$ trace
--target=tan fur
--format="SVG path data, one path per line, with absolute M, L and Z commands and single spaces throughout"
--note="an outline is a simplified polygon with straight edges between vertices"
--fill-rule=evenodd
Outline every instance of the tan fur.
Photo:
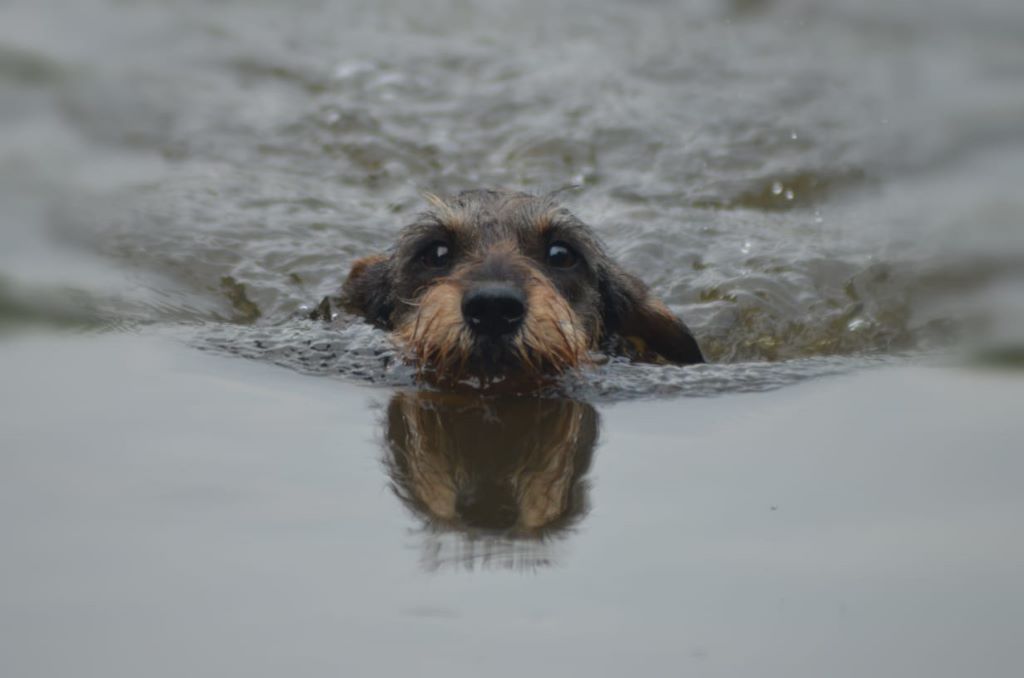
M 437 219 L 447 227 L 453 230 L 468 230 L 468 221 L 463 211 L 445 201 L 444 199 L 432 193 L 427 192 L 422 194 L 424 198 L 432 208 Z
M 464 378 L 467 364 L 474 347 L 474 338 L 463 320 L 461 307 L 463 290 L 456 271 L 453 275 L 439 281 L 423 293 L 416 304 L 416 312 L 403 324 L 396 328 L 396 339 L 409 351 L 411 360 L 420 367 L 420 376 L 437 382 L 456 383 Z M 528 310 L 521 331 L 514 341 L 513 347 L 523 366 L 525 375 L 538 379 L 545 375 L 558 374 L 589 362 L 591 340 L 582 329 L 574 312 L 543 275 L 532 271 L 526 290 Z
M 562 209 L 556 205 L 552 204 L 537 213 L 533 220 L 535 227 L 540 234 L 545 234 L 556 220 L 557 215 Z
M 349 278 L 355 280 L 362 276 L 370 266 L 386 260 L 388 256 L 381 254 L 363 257 L 354 261 L 351 266 L 349 274 Z
M 463 290 L 451 277 L 435 283 L 420 297 L 416 311 L 406 323 L 396 328 L 396 338 L 410 353 L 412 359 L 420 366 L 421 376 L 425 376 L 424 368 L 428 368 L 447 377 L 451 381 L 459 381 L 473 347 L 473 339 L 462 318 L 461 306 Z
M 537 373 L 549 372 L 560 373 L 588 362 L 590 339 L 582 330 L 578 319 L 564 299 L 542 275 L 534 272 L 526 286 L 528 311 L 520 336 L 516 338 L 515 346 L 522 361 Z

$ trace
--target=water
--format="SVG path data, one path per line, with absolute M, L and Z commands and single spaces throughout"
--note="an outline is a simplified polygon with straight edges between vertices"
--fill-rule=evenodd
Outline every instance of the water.
M 776 0 L 438 2 L 11 0 L 0 5 L 0 533 L 8 547 L 0 578 L 0 673 L 7 675 L 370 675 L 552 672 L 738 675 L 1020 675 L 1016 630 L 1024 625 L 1019 524 L 1020 359 L 1024 338 L 1024 13 L 1019 2 Z M 306 320 L 309 308 L 339 287 L 353 259 L 384 249 L 424 205 L 421 195 L 483 186 L 562 192 L 563 201 L 692 328 L 712 363 L 691 369 L 610 362 L 528 398 L 490 399 L 420 390 L 384 334 L 346 316 L 328 326 Z
M 1024 268 L 1023 205 L 1014 184 L 1024 165 L 1024 89 L 1019 86 L 1021 12 L 996 5 L 968 11 L 948 2 L 920 16 L 912 3 L 739 3 L 717 2 L 507 6 L 501 3 L 159 3 L 9 3 L 3 16 L 3 165 L 9 237 L 30 243 L 43 232 L 70 249 L 77 269 L 88 252 L 99 257 L 88 272 L 69 272 L 46 250 L 11 249 L 2 271 L 29 295 L 67 286 L 88 294 L 95 315 L 116 325 L 198 325 L 194 343 L 258 355 L 250 327 L 301 354 L 314 327 L 295 328 L 302 311 L 338 287 L 352 259 L 388 247 L 399 228 L 425 206 L 418 193 L 496 184 L 540 191 L 576 184 L 564 199 L 603 236 L 614 256 L 645 279 L 694 328 L 711 360 L 728 363 L 889 354 L 939 346 L 1003 314 L 990 303 L 963 303 Z M 337 337 L 339 354 L 370 341 L 355 329 Z M 323 370 L 365 379 L 343 357 Z
M 3 344 L 0 389 L 0 528 L 5 550 L 0 575 L 0 670 L 10 676 L 430 675 L 520 675 L 529 671 L 617 677 L 630 672 L 732 676 L 1016 676 L 1023 664 L 1018 636 L 1024 620 L 1020 431 L 1021 379 L 998 371 L 890 367 L 798 384 L 770 392 L 705 398 L 631 400 L 598 407 L 566 400 L 544 409 L 530 399 L 486 403 L 412 391 L 353 386 L 133 335 L 74 337 L 26 336 Z M 454 489 L 491 484 L 494 502 L 476 502 L 459 517 Z M 501 524 L 513 528 L 494 536 L 486 529 Z

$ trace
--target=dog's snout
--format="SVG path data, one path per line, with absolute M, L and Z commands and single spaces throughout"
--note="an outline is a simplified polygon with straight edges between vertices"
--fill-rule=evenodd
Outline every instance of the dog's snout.
M 462 311 L 465 321 L 473 331 L 483 335 L 495 337 L 515 332 L 522 323 L 526 311 L 524 294 L 515 287 L 494 284 L 478 287 L 466 293 L 462 303 Z

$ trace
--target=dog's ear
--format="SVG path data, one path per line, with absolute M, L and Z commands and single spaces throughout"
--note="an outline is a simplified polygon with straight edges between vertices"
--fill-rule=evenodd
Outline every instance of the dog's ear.
M 361 258 L 354 262 L 343 285 L 341 293 L 341 304 L 346 311 L 359 315 L 374 324 L 385 329 L 391 329 L 391 313 L 393 306 L 391 286 L 389 274 L 389 256 L 381 254 Z
M 665 361 L 680 365 L 706 362 L 697 342 L 689 329 L 665 304 L 651 295 L 646 285 L 637 278 L 623 271 L 616 266 L 599 274 L 599 285 L 602 298 L 602 315 L 605 337 L 610 338 L 617 336 L 629 343 L 630 353 L 642 361 L 655 362 Z

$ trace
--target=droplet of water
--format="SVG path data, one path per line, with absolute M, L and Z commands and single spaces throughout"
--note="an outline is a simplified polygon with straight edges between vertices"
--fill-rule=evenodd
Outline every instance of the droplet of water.
M 580 172 L 572 178 L 572 184 L 578 187 L 582 186 L 586 183 L 588 179 L 594 175 L 595 169 L 592 165 L 585 165 L 580 168 Z
M 799 138 L 797 133 L 795 132 L 791 132 L 790 137 L 791 140 L 796 140 Z
M 780 182 L 774 182 L 771 187 L 771 191 L 773 195 L 780 195 L 783 191 L 783 184 Z
M 367 61 L 353 60 L 355 61 L 342 62 L 335 67 L 334 73 L 334 77 L 339 80 L 347 79 L 374 70 L 375 66 L 372 62 Z

